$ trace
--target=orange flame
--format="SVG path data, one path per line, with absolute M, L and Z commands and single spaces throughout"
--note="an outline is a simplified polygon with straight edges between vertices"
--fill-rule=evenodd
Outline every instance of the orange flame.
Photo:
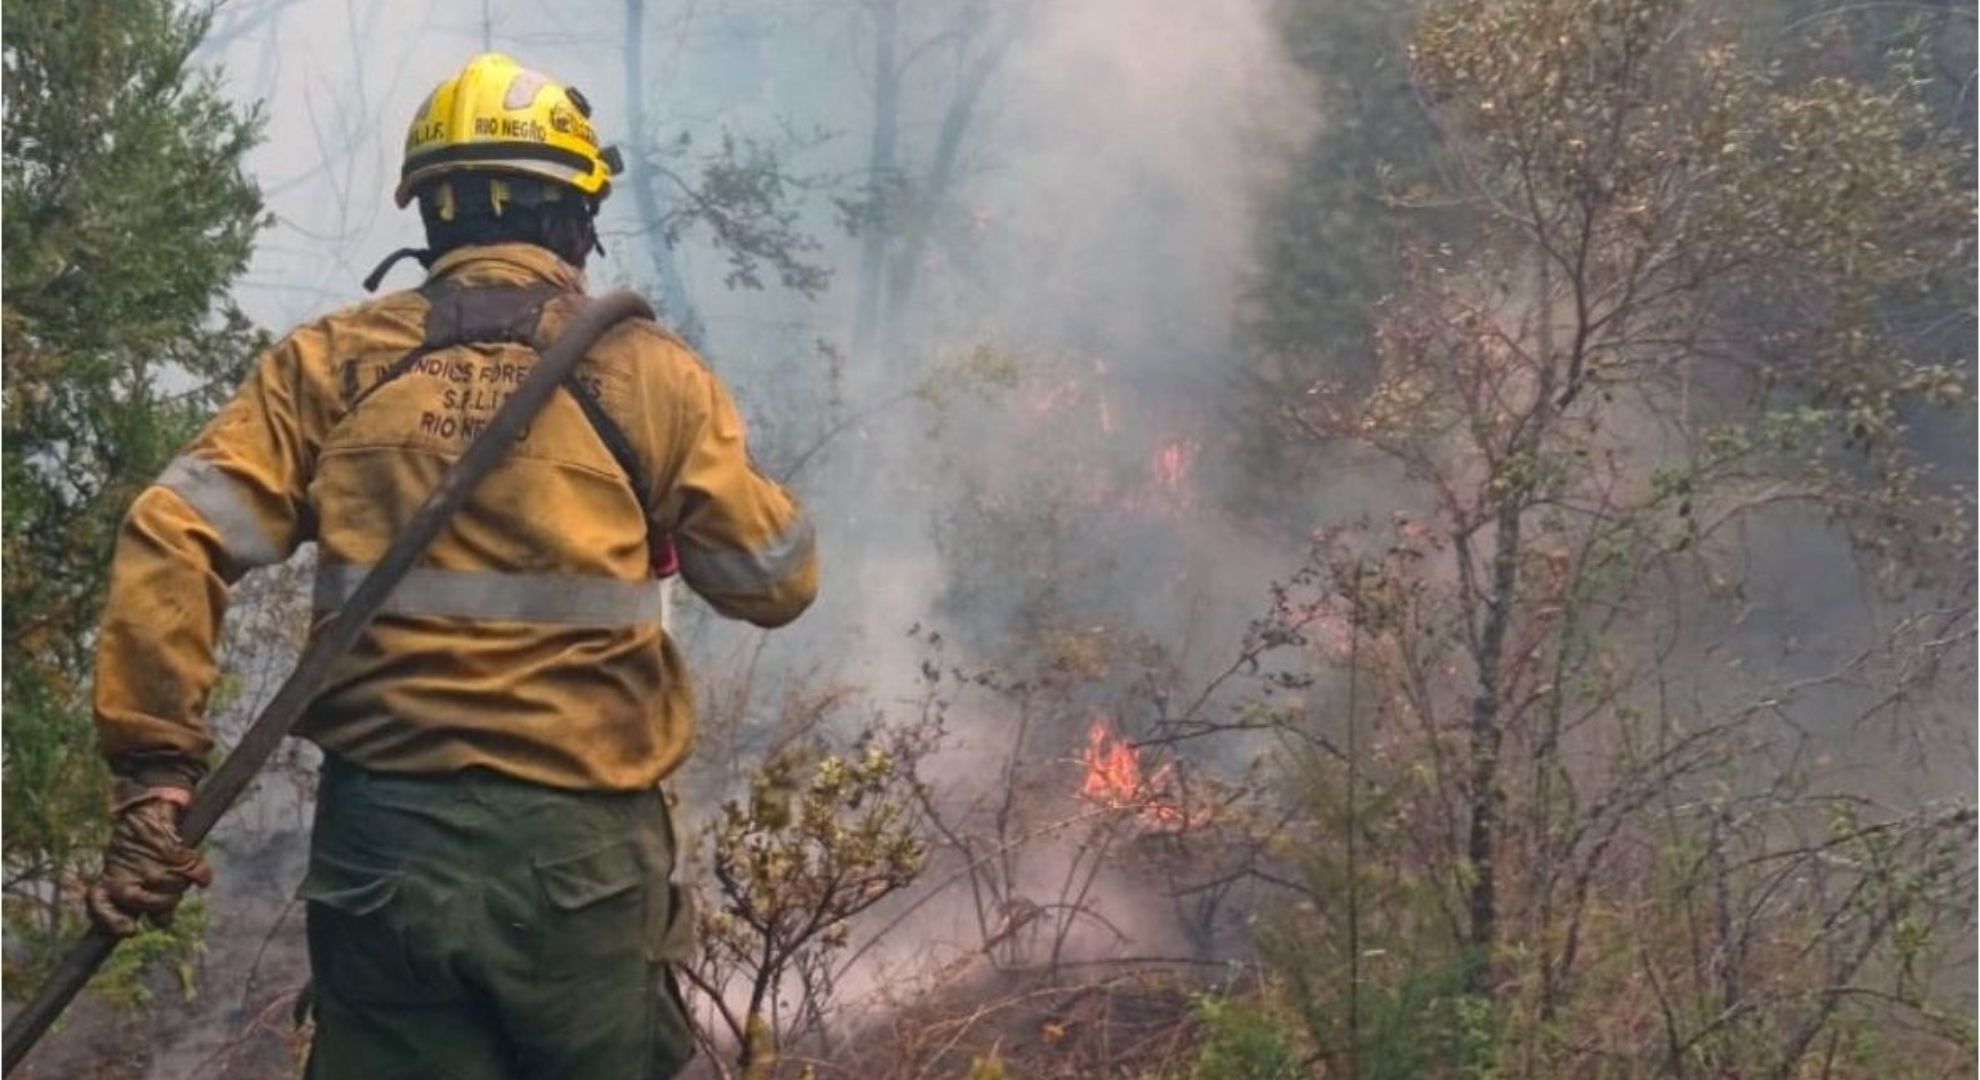
M 1086 770 L 1081 789 L 1081 797 L 1106 808 L 1136 811 L 1146 826 L 1176 828 L 1186 824 L 1189 818 L 1173 796 L 1175 781 L 1173 764 L 1165 764 L 1151 775 L 1144 775 L 1139 751 L 1132 743 L 1116 734 L 1110 717 L 1103 714 L 1096 717 L 1089 731 L 1088 745 L 1081 753 Z
M 1096 718 L 1089 731 L 1089 744 L 1082 756 L 1087 769 L 1081 792 L 1083 797 L 1102 804 L 1116 807 L 1133 805 L 1141 795 L 1145 786 L 1141 773 L 1138 750 L 1130 743 L 1113 734 L 1110 719 L 1103 715 Z

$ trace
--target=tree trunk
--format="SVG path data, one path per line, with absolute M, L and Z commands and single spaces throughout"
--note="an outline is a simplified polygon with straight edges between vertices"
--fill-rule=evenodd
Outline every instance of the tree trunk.
M 662 313 L 674 330 L 697 350 L 705 349 L 705 333 L 664 230 L 666 209 L 657 168 L 652 126 L 646 111 L 643 53 L 645 0 L 627 0 L 624 51 L 627 112 L 631 146 L 630 185 L 658 280 Z
M 1473 874 L 1468 894 L 1469 934 L 1465 981 L 1470 993 L 1490 994 L 1491 960 L 1498 934 L 1496 898 L 1497 832 L 1504 799 L 1497 774 L 1503 734 L 1500 721 L 1503 654 L 1518 582 L 1522 502 L 1518 494 L 1509 494 L 1497 517 L 1492 582 L 1477 657 L 1479 690 L 1474 700 L 1470 728 L 1470 824 L 1466 853 Z
M 1466 902 L 1469 916 L 1465 984 L 1469 993 L 1492 995 L 1492 962 L 1500 934 L 1497 901 L 1498 834 L 1505 798 L 1499 777 L 1503 732 L 1503 691 L 1506 636 L 1518 602 L 1523 515 L 1532 497 L 1531 466 L 1546 445 L 1555 411 L 1556 393 L 1553 270 L 1544 246 L 1536 251 L 1537 332 L 1540 363 L 1531 407 L 1506 444 L 1498 468 L 1527 466 L 1529 474 L 1508 484 L 1494 517 L 1495 536 L 1492 575 L 1476 657 L 1479 691 L 1474 699 L 1470 728 L 1470 825 L 1465 853 L 1473 874 Z M 1583 338 L 1578 334 L 1571 365 L 1578 369 Z
M 876 0 L 871 6 L 874 53 L 874 109 L 867 178 L 868 218 L 862 225 L 859 287 L 852 338 L 853 351 L 857 362 L 870 362 L 878 342 L 891 233 L 894 227 L 888 207 L 895 197 L 901 80 L 898 56 L 899 30 L 899 0 Z
M 955 182 L 963 146 L 984 89 L 1012 43 L 1021 18 L 1014 14 L 1007 28 L 985 46 L 961 78 L 944 116 L 926 178 L 916 188 L 912 209 L 901 235 L 900 248 L 888 268 L 884 316 L 878 329 L 877 347 L 898 366 L 900 359 L 893 355 L 904 335 L 922 263 L 936 217 Z M 900 372 L 900 378 L 912 378 L 912 372 Z

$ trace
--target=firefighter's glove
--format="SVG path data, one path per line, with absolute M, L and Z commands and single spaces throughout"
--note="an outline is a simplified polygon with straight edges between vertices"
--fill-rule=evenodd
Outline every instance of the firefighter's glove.
M 89 888 L 86 900 L 90 919 L 99 929 L 117 938 L 138 934 L 142 917 L 158 927 L 169 926 L 172 914 L 189 886 L 210 884 L 213 872 L 198 852 L 183 842 L 179 830 L 183 791 L 147 787 L 120 779 L 112 795 L 113 831 L 106 847 L 102 874 Z

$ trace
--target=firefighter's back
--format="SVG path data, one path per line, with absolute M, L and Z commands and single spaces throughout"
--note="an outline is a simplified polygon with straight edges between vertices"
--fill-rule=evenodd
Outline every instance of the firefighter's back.
M 661 417 L 641 416 L 641 398 L 676 394 L 698 363 L 651 322 L 618 330 L 583 359 L 574 385 L 555 395 L 407 577 L 306 720 L 301 733 L 348 760 L 382 771 L 431 774 L 482 764 L 533 782 L 571 788 L 625 790 L 650 786 L 677 764 L 687 747 L 693 718 L 684 679 L 661 626 L 661 592 L 650 571 L 647 477 L 667 469 L 682 434 Z M 582 297 L 577 280 L 553 256 L 527 244 L 460 249 L 437 264 L 429 284 L 331 315 L 297 349 L 307 391 L 326 396 L 327 426 L 306 490 L 319 548 L 314 604 L 324 614 L 340 606 L 423 500 L 527 373 L 540 349 Z

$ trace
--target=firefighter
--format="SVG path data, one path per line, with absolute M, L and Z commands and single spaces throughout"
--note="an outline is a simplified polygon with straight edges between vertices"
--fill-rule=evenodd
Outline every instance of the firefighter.
M 662 625 L 655 561 L 677 557 L 679 577 L 720 613 L 771 628 L 795 619 L 813 599 L 818 575 L 811 528 L 789 494 L 753 470 L 736 405 L 720 380 L 665 326 L 637 319 L 606 334 L 399 586 L 297 729 L 324 751 L 308 868 L 303 885 L 317 1027 L 308 1075 L 317 1078 L 664 1078 L 681 1070 L 693 1046 L 671 967 L 685 958 L 691 919 L 669 877 L 677 848 L 659 784 L 688 753 L 694 718 L 685 669 Z M 409 252 L 427 267 L 425 282 L 304 324 L 266 352 L 234 397 L 133 504 L 118 537 L 96 659 L 94 718 L 114 779 L 113 834 L 87 904 L 97 925 L 120 936 L 167 917 L 188 887 L 210 882 L 207 864 L 178 837 L 178 820 L 214 749 L 202 716 L 216 681 L 215 642 L 234 581 L 314 540 L 316 625 L 336 610 L 575 308 L 619 156 L 601 145 L 578 90 L 492 54 L 479 56 L 429 95 L 411 124 L 396 202 L 418 204 L 429 246 Z

